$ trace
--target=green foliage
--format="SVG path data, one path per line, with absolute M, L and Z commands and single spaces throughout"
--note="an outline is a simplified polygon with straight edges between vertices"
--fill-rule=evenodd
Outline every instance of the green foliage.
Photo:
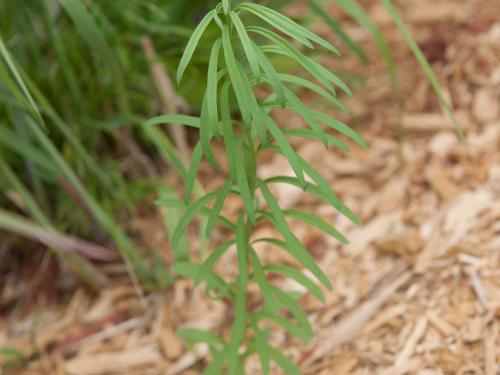
M 367 64 L 368 60 L 361 46 L 350 38 L 343 29 L 342 24 L 329 15 L 325 8 L 325 4 L 331 2 L 341 9 L 369 32 L 375 42 L 386 65 L 389 74 L 397 111 L 401 111 L 402 102 L 397 81 L 396 63 L 392 52 L 385 38 L 379 28 L 358 2 L 357 0 L 307 0 L 312 12 L 323 19 L 328 26 L 337 34 L 342 42 L 362 61 Z M 382 0 L 382 3 L 388 12 L 400 33 L 421 67 L 423 72 L 431 85 L 438 99 L 450 118 L 455 128 L 456 134 L 463 143 L 465 141 L 463 130 L 457 120 L 451 105 L 445 97 L 443 93 L 443 89 L 429 63 L 420 48 L 411 35 L 391 0 Z M 404 129 L 401 123 L 397 125 L 400 127 L 398 136 L 401 141 L 404 134 Z
M 183 176 L 188 173 L 171 142 L 160 127 L 135 127 L 158 112 L 158 103 L 150 98 L 157 95 L 140 42 L 142 36 L 162 35 L 155 47 L 163 52 L 165 67 L 175 66 L 181 57 L 183 47 L 199 17 L 210 4 L 210 0 L 188 2 L 123 0 L 119 4 L 115 1 L 50 0 L 46 1 L 6 0 L 0 2 L 0 197 L 1 205 L 13 211 L 23 211 L 44 230 L 65 232 L 97 242 L 113 241 L 147 288 L 164 285 L 165 271 L 162 262 L 155 262 L 154 268 L 148 265 L 144 256 L 128 238 L 115 218 L 117 213 L 132 209 L 138 199 L 143 199 L 154 191 L 156 169 L 152 162 L 148 167 L 148 182 L 145 190 L 142 179 L 147 175 L 131 178 L 125 176 L 116 159 L 128 149 L 126 143 L 133 142 L 146 156 L 145 163 L 159 155 Z M 84 258 L 57 248 L 52 250 L 91 286 L 96 284 L 90 275 L 99 273 Z M 190 78 L 185 92 L 197 92 L 195 86 L 204 84 L 205 76 L 195 73 L 208 62 L 202 58 L 190 66 Z M 5 198 L 9 189 L 17 192 L 21 199 L 14 205 Z M 191 183 L 195 195 L 201 193 L 198 182 Z M 200 99 L 191 96 L 194 109 Z M 4 216 L 15 218 L 16 213 L 4 212 Z M 175 217 L 169 212 L 168 219 L 175 221 Z M 185 257 L 185 252 L 180 252 L 180 258 Z
M 456 118 L 453 110 L 450 104 L 444 96 L 442 88 L 438 80 L 429 63 L 420 48 L 411 36 L 404 23 L 399 16 L 391 0 L 383 0 L 383 4 L 390 14 L 393 20 L 409 47 L 412 51 L 422 68 L 437 96 L 441 104 L 451 119 L 455 128 L 456 133 L 462 142 L 465 142 L 465 138 L 463 131 Z
M 293 184 L 330 203 L 348 218 L 359 224 L 359 219 L 337 197 L 325 179 L 305 160 L 294 149 L 289 142 L 290 137 L 315 139 L 327 147 L 334 146 L 344 150 L 349 148 L 337 134 L 346 136 L 363 147 L 367 146 L 356 132 L 341 122 L 306 106 L 287 86 L 291 84 L 306 87 L 322 96 L 338 107 L 344 109 L 336 97 L 337 87 L 350 96 L 351 92 L 338 76 L 304 54 L 293 42 L 301 44 L 306 48 L 322 47 L 337 55 L 337 49 L 328 42 L 280 13 L 261 5 L 244 1 L 236 6 L 224 1 L 207 14 L 193 34 L 187 45 L 178 70 L 179 81 L 194 58 L 204 31 L 214 23 L 219 29 L 213 45 L 207 70 L 208 79 L 200 114 L 198 118 L 183 116 L 159 116 L 145 123 L 146 127 L 161 123 L 177 123 L 199 129 L 200 139 L 196 146 L 185 182 L 187 193 L 182 200 L 173 198 L 158 200 L 157 204 L 177 209 L 185 206 L 185 211 L 174 231 L 171 243 L 175 246 L 197 214 L 209 217 L 205 235 L 207 239 L 217 223 L 231 228 L 236 236 L 215 249 L 200 264 L 185 262 L 176 265 L 175 270 L 185 276 L 194 278 L 196 285 L 204 283 L 210 295 L 229 297 L 233 303 L 234 317 L 230 336 L 224 339 L 212 333 L 191 329 L 181 329 L 180 334 L 190 342 L 207 342 L 212 350 L 213 360 L 205 370 L 204 374 L 242 374 L 246 358 L 254 354 L 260 358 L 264 375 L 269 372 L 271 361 L 292 374 L 300 373 L 299 369 L 284 355 L 268 344 L 269 334 L 268 323 L 277 324 L 294 336 L 306 341 L 312 338 L 312 329 L 307 317 L 292 295 L 277 288 L 270 280 L 269 274 L 273 273 L 296 280 L 319 299 L 325 300 L 318 282 L 328 289 L 332 288 L 330 281 L 304 246 L 289 227 L 288 218 L 297 219 L 319 229 L 345 243 L 347 239 L 330 224 L 312 214 L 296 210 L 285 210 L 280 207 L 270 188 L 273 183 Z M 228 160 L 228 178 L 222 187 L 193 200 L 189 188 L 200 163 L 201 157 L 205 157 L 215 169 L 219 169 L 213 154 L 212 146 L 214 142 L 223 143 Z M 264 150 L 285 155 L 296 177 L 273 177 L 264 181 L 257 176 L 257 159 Z M 288 253 L 314 275 L 315 280 L 296 269 L 280 264 L 263 264 L 253 245 L 259 242 L 265 242 Z M 226 251 L 236 251 L 238 272 L 236 279 L 228 283 L 214 273 L 213 267 Z M 274 108 L 284 108 L 301 116 L 308 125 L 307 129 L 282 129 L 270 115 Z M 271 54 L 281 54 L 295 62 L 319 82 L 280 73 L 270 58 Z M 220 214 L 229 194 L 240 196 L 242 208 L 235 223 Z M 250 240 L 254 227 L 262 222 L 269 222 L 281 235 L 283 239 L 265 238 Z M 259 286 L 263 299 L 262 305 L 252 311 L 247 304 L 247 287 L 251 282 Z M 273 91 L 266 99 L 258 99 L 253 92 L 258 86 Z M 291 42 L 272 30 L 277 30 L 291 38 Z M 260 20 L 265 24 L 251 24 Z M 305 181 L 308 176 L 312 182 Z

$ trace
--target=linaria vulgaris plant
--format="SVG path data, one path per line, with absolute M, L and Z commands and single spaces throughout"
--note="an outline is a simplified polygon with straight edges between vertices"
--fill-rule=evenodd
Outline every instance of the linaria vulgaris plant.
M 186 209 L 171 238 L 174 248 L 179 242 L 197 214 L 207 216 L 205 234 L 208 239 L 217 223 L 228 228 L 236 235 L 215 249 L 201 264 L 185 263 L 177 264 L 175 268 L 180 275 L 194 278 L 195 286 L 205 282 L 207 291 L 211 297 L 228 299 L 232 301 L 234 313 L 230 337 L 222 338 L 213 333 L 192 329 L 182 329 L 180 333 L 189 341 L 209 343 L 212 353 L 212 360 L 203 374 L 243 374 L 245 361 L 249 356 L 259 355 L 263 375 L 269 373 L 271 360 L 290 374 L 300 374 L 299 369 L 290 359 L 268 343 L 270 331 L 266 324 L 271 322 L 280 326 L 296 337 L 306 341 L 312 338 L 313 332 L 307 317 L 292 294 L 282 291 L 270 282 L 268 274 L 276 274 L 295 280 L 320 300 L 324 299 L 321 289 L 314 280 L 294 268 L 281 264 L 262 264 L 253 246 L 259 242 L 265 242 L 290 254 L 326 288 L 330 290 L 332 286 L 328 278 L 289 227 L 286 219 L 293 218 L 320 229 L 345 243 L 347 239 L 331 225 L 311 213 L 281 208 L 270 189 L 272 184 L 289 184 L 298 187 L 335 207 L 339 212 L 356 223 L 360 222 L 350 209 L 341 202 L 321 174 L 295 151 L 287 140 L 292 136 L 317 140 L 325 147 L 333 146 L 345 151 L 350 150 L 342 140 L 324 130 L 322 126 L 347 136 L 364 148 L 366 143 L 348 125 L 306 106 L 288 86 L 304 87 L 322 96 L 341 110 L 346 110 L 336 97 L 336 87 L 351 96 L 351 91 L 336 75 L 304 54 L 296 45 L 313 48 L 316 44 L 338 55 L 337 49 L 328 42 L 280 13 L 261 5 L 245 2 L 233 7 L 229 0 L 224 0 L 205 16 L 193 33 L 186 47 L 178 68 L 177 80 L 180 81 L 208 25 L 215 21 L 221 32 L 212 47 L 207 76 L 207 84 L 200 117 L 180 115 L 165 115 L 151 119 L 147 124 L 173 123 L 199 128 L 200 139 L 195 148 L 185 181 L 184 199 L 161 199 L 157 204 Z M 192 201 L 192 189 L 201 160 L 205 158 L 215 170 L 219 170 L 211 145 L 213 141 L 224 143 L 229 172 L 224 186 Z M 294 176 L 276 176 L 261 180 L 256 173 L 259 154 L 265 150 L 283 155 L 290 163 Z M 236 248 L 238 277 L 232 282 L 227 282 L 213 271 L 213 267 L 223 254 Z M 279 127 L 269 113 L 275 108 L 282 108 L 295 112 L 304 119 L 309 127 L 303 129 Z M 284 55 L 299 64 L 314 80 L 277 72 L 270 57 L 275 54 Z M 240 196 L 243 207 L 235 223 L 220 214 L 229 194 Z M 275 227 L 282 237 L 253 239 L 251 235 L 255 226 L 266 221 Z M 247 289 L 251 282 L 259 286 L 264 302 L 258 309 L 249 309 L 247 302 Z M 253 89 L 259 86 L 267 86 L 273 93 L 263 100 L 256 98 Z M 258 20 L 259 25 L 249 25 L 247 20 Z

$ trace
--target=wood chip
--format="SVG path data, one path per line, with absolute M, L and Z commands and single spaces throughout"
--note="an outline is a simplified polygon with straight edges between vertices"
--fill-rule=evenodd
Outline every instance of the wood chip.
M 402 274 L 389 284 L 385 286 L 380 290 L 375 292 L 373 297 L 360 305 L 351 313 L 327 332 L 322 332 L 322 336 L 330 338 L 329 340 L 321 342 L 320 346 L 316 347 L 314 352 L 305 363 L 306 367 L 318 359 L 323 357 L 337 347 L 354 339 L 366 324 L 376 313 L 380 308 L 392 295 L 398 289 L 408 281 L 411 276 L 411 272 L 405 270 Z
M 413 354 L 416 346 L 425 333 L 427 328 L 428 322 L 428 318 L 425 316 L 419 319 L 415 326 L 402 351 L 398 355 L 394 364 L 394 367 L 397 369 L 405 366 L 405 365 Z
M 140 373 L 141 369 L 150 366 L 154 366 L 161 363 L 161 356 L 157 347 L 148 346 L 148 347 L 139 348 L 132 350 L 122 352 L 101 354 L 86 356 L 82 356 L 66 362 L 65 369 L 69 375 L 98 375 L 112 372 L 116 373 L 122 371 L 126 371 L 130 369 L 135 369 Z

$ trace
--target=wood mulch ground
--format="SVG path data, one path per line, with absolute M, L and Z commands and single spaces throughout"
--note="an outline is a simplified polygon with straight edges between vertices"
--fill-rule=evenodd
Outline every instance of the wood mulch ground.
M 271 341 L 300 364 L 305 374 L 408 374 L 429 375 L 452 374 L 500 375 L 500 3 L 496 0 L 404 0 L 401 12 L 438 76 L 466 134 L 467 145 L 461 144 L 430 86 L 381 5 L 376 1 L 364 2 L 390 42 L 397 59 L 400 106 L 395 99 L 384 64 L 367 32 L 346 19 L 348 33 L 364 45 L 372 61 L 366 66 L 351 57 L 324 61 L 329 66 L 368 77 L 365 83 L 354 85 L 355 97 L 345 101 L 354 116 L 349 120 L 363 135 L 370 147 L 363 151 L 355 146 L 349 155 L 324 150 L 312 141 L 295 144 L 303 156 L 320 169 L 342 199 L 363 218 L 364 226 L 356 227 L 302 191 L 278 185 L 274 191 L 281 204 L 313 210 L 346 234 L 352 242 L 345 246 L 310 228 L 292 222 L 293 229 L 313 253 L 333 283 L 335 290 L 326 293 L 325 305 L 304 294 L 302 301 L 315 330 L 315 339 L 306 345 L 277 330 Z M 95 296 L 77 287 L 64 305 L 57 299 L 35 298 L 29 316 L 11 312 L 0 317 L 0 346 L 18 349 L 31 359 L 12 373 L 87 375 L 110 374 L 200 374 L 209 352 L 204 344 L 188 348 L 174 335 L 177 327 L 188 326 L 209 329 L 221 333 L 228 332 L 231 320 L 230 304 L 206 298 L 201 289 L 193 290 L 191 281 L 181 280 L 166 292 L 138 298 L 135 288 L 122 281 Z M 162 221 L 157 215 L 140 215 L 131 224 L 148 246 L 169 253 Z M 258 171 L 262 175 L 290 173 L 286 161 L 276 158 L 265 160 Z M 18 289 L 29 287 L 17 276 L 1 288 L 3 301 L 12 299 Z M 230 252 L 216 266 L 228 278 L 235 273 L 234 253 Z M 265 261 L 292 262 L 280 252 L 262 247 L 257 249 Z M 288 126 L 303 126 L 299 117 L 277 112 L 276 119 Z M 209 186 L 221 183 L 206 167 L 203 178 Z M 283 290 L 301 290 L 288 280 L 275 280 Z M 271 227 L 259 227 L 256 237 L 274 235 Z M 330 111 L 317 98 L 302 94 L 320 109 Z M 403 144 L 395 139 L 402 125 L 406 132 Z M 327 38 L 330 34 L 325 26 L 318 24 L 315 29 Z M 259 374 L 256 362 L 249 361 L 249 373 Z M 251 290 L 251 301 L 258 303 L 258 290 Z M 216 240 L 224 239 L 225 233 L 218 231 Z M 302 12 L 299 4 L 289 12 Z

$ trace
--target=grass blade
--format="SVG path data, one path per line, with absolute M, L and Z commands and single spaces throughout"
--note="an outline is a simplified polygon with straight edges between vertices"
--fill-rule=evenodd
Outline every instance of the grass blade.
M 200 118 L 191 116 L 183 115 L 161 115 L 148 120 L 143 124 L 146 126 L 152 126 L 162 124 L 175 124 L 184 125 L 196 128 L 200 128 Z
M 343 29 L 342 24 L 329 15 L 327 11 L 323 6 L 318 0 L 308 0 L 308 3 L 313 13 L 322 18 L 326 24 L 328 26 L 336 33 L 341 41 L 365 64 L 368 63 L 368 59 L 361 46 L 350 37 Z
M 244 205 L 250 221 L 254 225 L 256 222 L 256 216 L 253 204 L 252 194 L 250 190 L 248 177 L 247 172 L 245 168 L 240 167 L 236 168 L 236 172 L 237 182 Z M 238 152 L 239 157 L 238 161 L 244 159 L 243 145 L 241 140 L 237 140 L 236 144 Z
M 464 133 L 456 118 L 453 110 L 449 102 L 444 97 L 439 81 L 422 51 L 410 34 L 407 28 L 397 12 L 391 0 L 382 0 L 383 4 L 390 14 L 394 22 L 411 50 L 422 68 L 435 92 L 441 104 L 444 108 L 453 123 L 456 132 L 461 142 L 466 144 Z

